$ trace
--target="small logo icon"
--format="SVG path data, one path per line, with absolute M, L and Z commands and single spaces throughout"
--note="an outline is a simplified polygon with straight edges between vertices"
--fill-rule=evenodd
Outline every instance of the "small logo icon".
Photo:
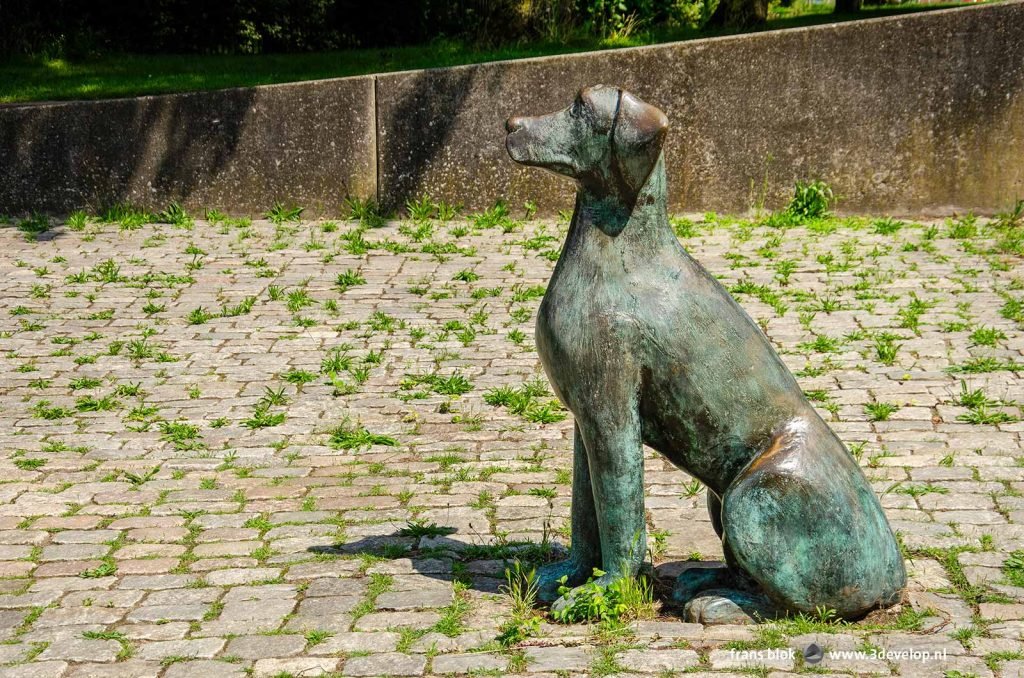
M 823 649 L 818 645 L 814 643 L 810 643 L 803 651 L 804 661 L 808 664 L 815 665 L 821 662 L 824 657 Z

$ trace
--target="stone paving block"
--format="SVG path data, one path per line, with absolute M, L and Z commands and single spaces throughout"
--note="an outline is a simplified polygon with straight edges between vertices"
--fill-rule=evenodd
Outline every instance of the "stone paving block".
M 33 648 L 29 645 L 22 642 L 17 644 L 8 644 L 0 645 L 0 664 L 7 664 L 16 663 L 22 661 L 25 657 Z
M 528 673 L 557 672 L 565 671 L 574 672 L 583 672 L 588 669 L 593 658 L 592 649 L 587 647 L 527 647 L 525 651 L 527 662 L 527 669 Z
M 82 664 L 72 667 L 67 674 L 67 678 L 157 678 L 164 669 L 158 662 L 150 662 L 133 659 L 113 664 Z
M 673 672 L 680 672 L 699 665 L 700 658 L 697 652 L 692 650 L 668 649 L 660 649 L 656 651 L 650 650 L 629 650 L 616 656 L 616 661 L 627 670 L 642 674 Z
M 115 660 L 120 650 L 120 644 L 113 640 L 99 640 L 80 638 L 70 638 L 54 641 L 38 657 L 40 661 L 55 660 L 61 660 L 75 662 L 111 662 Z
M 322 616 L 334 616 L 351 612 L 360 602 L 360 598 L 353 596 L 326 596 L 314 598 L 307 598 L 300 603 L 298 609 L 298 614 L 311 617 Z
M 1017 659 L 999 663 L 1000 675 L 1004 678 L 1019 678 L 1024 677 L 1024 660 Z
M 191 640 L 172 640 L 146 643 L 139 648 L 136 655 L 139 659 L 148 660 L 159 660 L 169 657 L 185 657 L 193 659 L 200 658 L 212 658 L 225 646 L 225 640 L 218 638 L 204 638 Z
M 451 604 L 454 595 L 450 588 L 444 589 L 429 589 L 417 591 L 407 591 L 389 592 L 379 595 L 376 600 L 376 609 L 381 610 L 411 610 L 425 608 L 440 608 Z
M 134 623 L 118 625 L 115 630 L 124 634 L 127 639 L 160 641 L 182 639 L 189 633 L 190 628 L 187 622 L 168 622 L 166 623 Z
M 362 596 L 367 588 L 366 580 L 358 579 L 324 578 L 313 579 L 307 588 L 305 593 L 307 597 L 339 596 Z
M 297 655 L 303 652 L 307 644 L 302 635 L 287 635 L 261 636 L 241 636 L 230 639 L 224 653 L 229 656 L 235 656 L 249 660 L 286 657 Z M 323 654 L 333 654 L 333 652 L 326 652 Z
M 189 588 L 157 590 L 148 594 L 144 602 L 145 606 L 158 606 L 200 604 L 200 603 L 209 604 L 220 598 L 222 594 L 220 589 L 213 587 L 204 587 L 200 588 Z
M 318 676 L 329 674 L 335 671 L 340 663 L 340 659 L 321 657 L 298 657 L 294 658 L 274 658 L 260 659 L 255 663 L 253 676 L 266 677 L 284 675 Z
M 424 673 L 427 662 L 426 656 L 418 655 L 410 655 L 392 652 L 353 657 L 346 660 L 342 669 L 342 674 L 346 676 L 378 676 L 382 675 L 397 676 L 418 676 Z
M 227 600 L 222 610 L 219 618 L 224 621 L 248 621 L 280 619 L 291 613 L 295 606 L 295 602 L 290 599 L 275 599 L 265 600 L 257 599 L 255 600 Z
M 151 622 L 178 621 L 196 621 L 202 619 L 210 607 L 204 604 L 182 604 L 180 605 L 159 605 L 139 607 L 128 614 L 127 621 L 132 622 Z
M 135 575 L 123 577 L 118 584 L 118 588 L 127 589 L 160 590 L 166 589 L 183 588 L 195 583 L 199 578 L 190 575 L 166 574 L 168 575 Z
M 128 610 L 121 608 L 95 607 L 90 606 L 88 607 L 52 608 L 44 610 L 35 621 L 36 628 L 82 624 L 96 624 L 104 626 L 116 623 L 125 616 Z
M 396 649 L 401 637 L 398 633 L 383 631 L 379 632 L 344 632 L 336 633 L 310 649 L 309 653 L 315 655 L 334 655 L 340 653 L 350 654 L 368 652 L 392 652 Z
M 30 663 L 17 665 L 10 667 L 0 667 L 0 678 L 60 678 L 66 675 L 69 665 L 66 661 L 36 661 Z
M 378 631 L 392 628 L 405 627 L 415 629 L 423 629 L 431 627 L 441 618 L 437 612 L 427 611 L 421 612 L 383 612 L 367 614 L 356 621 L 356 630 L 367 631 Z
M 208 678 L 213 675 L 219 678 L 242 678 L 249 675 L 244 665 L 237 665 L 215 660 L 197 660 L 172 663 L 164 672 L 163 678 Z
M 493 641 L 498 634 L 496 627 L 492 629 L 471 631 L 452 637 L 436 632 L 428 632 L 413 644 L 410 650 L 416 653 L 425 653 L 432 654 L 436 652 L 447 653 L 464 652 L 482 647 Z M 480 625 L 473 623 L 474 627 Z
M 281 570 L 274 568 L 241 568 L 235 569 L 216 570 L 206 575 L 206 581 L 212 585 L 219 586 L 227 586 L 238 585 L 277 579 L 281 575 Z
M 734 650 L 716 649 L 709 654 L 708 659 L 713 669 L 779 669 L 788 670 L 795 667 L 795 656 L 791 653 L 787 653 L 787 649 L 773 652 L 769 650 Z
M 438 655 L 433 659 L 432 670 L 434 674 L 469 674 L 484 671 L 505 671 L 508 664 L 508 658 L 496 654 L 474 653 L 463 655 Z

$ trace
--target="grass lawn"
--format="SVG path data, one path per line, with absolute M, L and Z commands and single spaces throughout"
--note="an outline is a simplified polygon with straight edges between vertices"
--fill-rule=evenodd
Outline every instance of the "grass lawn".
M 618 48 L 723 35 L 724 31 L 699 31 L 691 29 L 657 29 L 624 39 L 613 41 L 585 38 L 559 43 L 532 43 L 495 49 L 477 49 L 458 42 L 441 42 L 425 45 L 383 49 L 360 49 L 332 52 L 259 55 L 162 55 L 115 54 L 81 61 L 57 59 L 22 59 L 0 63 L 0 103 L 53 100 L 92 99 L 257 85 L 465 64 L 603 49 Z M 859 14 L 833 15 L 830 5 L 801 5 L 769 20 L 765 30 L 778 29 L 863 18 L 871 18 L 958 5 L 962 3 L 867 8 Z

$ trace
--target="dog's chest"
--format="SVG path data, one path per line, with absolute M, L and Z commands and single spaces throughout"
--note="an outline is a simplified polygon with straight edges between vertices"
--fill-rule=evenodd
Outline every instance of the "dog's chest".
M 550 282 L 538 312 L 536 327 L 536 341 L 539 355 L 550 375 L 554 375 L 579 367 L 581 363 L 592 365 L 603 362 L 609 354 L 621 349 L 634 325 L 626 311 L 629 306 L 628 285 L 593 275 L 593 268 L 569 265 L 558 269 Z

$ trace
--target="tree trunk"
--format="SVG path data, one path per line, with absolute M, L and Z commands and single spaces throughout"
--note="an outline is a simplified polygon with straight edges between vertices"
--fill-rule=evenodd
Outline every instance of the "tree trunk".
M 712 27 L 746 29 L 761 26 L 766 23 L 768 6 L 768 0 L 721 0 L 707 24 Z
M 834 13 L 850 13 L 859 12 L 862 7 L 863 0 L 835 0 L 835 4 Z

